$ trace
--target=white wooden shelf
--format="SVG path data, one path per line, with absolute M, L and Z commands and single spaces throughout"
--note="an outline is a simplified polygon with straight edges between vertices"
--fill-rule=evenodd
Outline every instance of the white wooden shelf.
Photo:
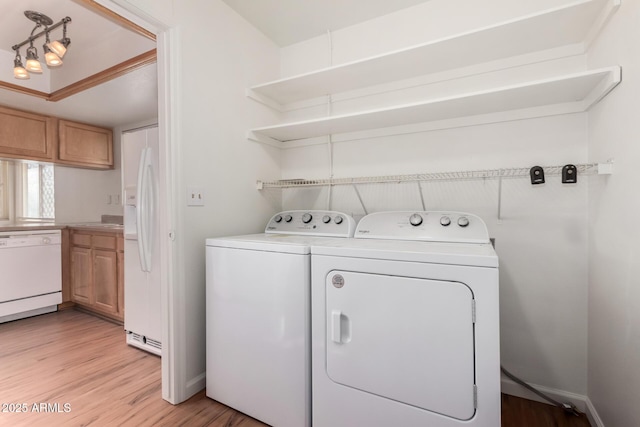
M 284 142 L 333 134 L 337 134 L 398 126 L 511 111 L 523 111 L 523 117 L 538 117 L 548 115 L 584 112 L 601 99 L 621 81 L 621 69 L 619 66 L 577 73 L 546 79 L 436 99 L 384 108 L 257 128 L 249 131 L 247 137 L 254 141 L 282 147 Z
M 247 95 L 276 108 L 283 104 L 414 77 L 556 48 L 564 46 L 580 44 L 582 53 L 621 3 L 620 0 L 579 0 L 562 6 L 449 37 L 371 57 L 251 87 Z

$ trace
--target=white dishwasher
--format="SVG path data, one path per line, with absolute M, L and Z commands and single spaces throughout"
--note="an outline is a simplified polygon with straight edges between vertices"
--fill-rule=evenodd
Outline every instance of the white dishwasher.
M 61 257 L 61 230 L 34 230 L 32 231 L 6 232 L 0 233 L 0 323 L 55 311 L 62 300 L 61 290 L 62 286 Z

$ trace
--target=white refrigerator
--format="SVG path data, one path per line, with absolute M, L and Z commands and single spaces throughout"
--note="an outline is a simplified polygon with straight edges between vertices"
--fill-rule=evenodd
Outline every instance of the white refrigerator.
M 125 244 L 124 251 L 125 262 L 124 281 L 125 310 L 124 317 L 127 344 L 161 356 L 161 315 L 159 245 L 158 239 L 159 229 L 157 214 L 158 209 L 158 130 L 155 126 L 124 132 L 122 136 L 123 183 L 125 188 L 124 229 Z

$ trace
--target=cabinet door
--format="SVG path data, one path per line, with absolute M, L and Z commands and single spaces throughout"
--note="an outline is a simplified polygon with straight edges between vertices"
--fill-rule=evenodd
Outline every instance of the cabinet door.
M 125 305 L 124 296 L 124 252 L 118 252 L 117 255 L 118 285 L 117 283 L 118 295 L 118 313 L 124 320 L 124 303 Z
M 117 253 L 113 251 L 94 250 L 94 269 L 93 273 L 94 297 L 93 301 L 95 308 L 113 314 L 118 312 L 118 295 Z
M 112 130 L 63 120 L 59 120 L 58 129 L 59 133 L 58 162 L 91 168 L 104 169 L 110 169 L 114 167 L 113 156 Z
M 17 158 L 31 160 L 42 160 L 51 161 L 54 159 L 53 152 L 53 143 L 55 136 L 55 120 L 54 118 L 1 107 L 0 108 L 0 157 Z
M 92 283 L 92 262 L 91 249 L 79 247 L 72 247 L 70 260 L 71 262 L 71 297 L 74 302 L 86 304 L 90 304 L 92 297 L 91 293 Z

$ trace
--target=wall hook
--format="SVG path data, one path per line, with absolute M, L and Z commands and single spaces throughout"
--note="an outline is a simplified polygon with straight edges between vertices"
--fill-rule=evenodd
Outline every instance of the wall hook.
M 577 183 L 577 178 L 578 172 L 576 166 L 572 164 L 566 164 L 562 169 L 562 183 Z
M 535 166 L 530 169 L 530 173 L 531 183 L 533 185 L 541 184 L 545 183 L 544 172 L 543 168 L 540 166 Z

